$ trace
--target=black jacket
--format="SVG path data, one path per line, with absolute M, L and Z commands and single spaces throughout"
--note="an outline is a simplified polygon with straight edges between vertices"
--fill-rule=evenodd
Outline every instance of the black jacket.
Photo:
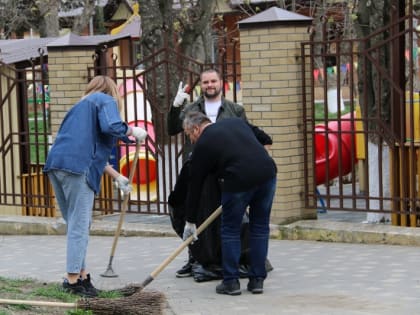
M 270 156 L 267 151 L 254 135 L 253 130 L 247 122 L 237 118 L 230 118 L 221 120 L 213 124 L 208 125 L 203 131 L 196 143 L 191 158 L 189 187 L 187 199 L 186 212 L 186 220 L 189 222 L 196 222 L 197 214 L 204 185 L 207 176 L 212 175 L 218 179 L 222 191 L 231 192 L 236 192 L 247 191 L 275 177 L 277 171 L 275 162 Z

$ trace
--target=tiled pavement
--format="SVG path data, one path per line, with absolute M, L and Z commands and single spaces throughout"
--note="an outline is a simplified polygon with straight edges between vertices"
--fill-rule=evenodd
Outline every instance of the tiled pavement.
M 245 291 L 247 280 L 241 280 L 243 295 L 234 297 L 215 294 L 215 287 L 218 281 L 195 283 L 192 278 L 177 279 L 174 272 L 185 262 L 186 252 L 182 253 L 156 277 L 146 289 L 156 289 L 165 293 L 168 300 L 167 314 L 188 315 L 249 315 L 275 315 L 279 314 L 314 315 L 420 315 L 420 247 L 322 242 L 297 240 L 293 241 L 271 239 L 270 243 L 269 258 L 274 268 L 266 279 L 264 295 L 253 295 Z M 182 242 L 177 237 L 148 237 L 144 236 L 120 237 L 114 259 L 113 268 L 119 274 L 119 278 L 104 278 L 99 275 L 106 270 L 113 238 L 109 236 L 91 236 L 88 254 L 88 265 L 97 287 L 107 289 L 124 286 L 128 283 L 141 282 Z M 0 276 L 9 277 L 29 277 L 50 281 L 59 281 L 64 274 L 65 258 L 65 237 L 61 235 L 0 235 Z

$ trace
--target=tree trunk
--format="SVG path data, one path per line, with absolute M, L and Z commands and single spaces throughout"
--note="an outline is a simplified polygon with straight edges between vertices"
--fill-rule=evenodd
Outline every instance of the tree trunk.
M 364 58 L 360 58 L 358 68 L 359 85 L 358 88 L 360 97 L 359 102 L 363 113 L 372 119 L 368 124 L 364 126 L 364 130 L 370 131 L 368 140 L 369 196 L 374 197 L 380 197 L 381 188 L 384 197 L 390 196 L 389 176 L 389 149 L 384 145 L 384 141 L 377 129 L 378 125 L 377 120 L 381 120 L 386 123 L 390 123 L 390 89 L 389 82 L 381 78 L 378 71 L 371 62 Z M 390 0 L 375 1 L 367 0 L 361 0 L 359 3 L 358 16 L 358 38 L 366 38 L 374 31 L 390 23 Z M 373 58 L 379 61 L 379 66 L 389 70 L 389 50 L 388 45 L 384 45 L 380 48 L 369 52 Z M 361 50 L 371 48 L 389 36 L 389 32 L 383 32 L 365 41 L 366 46 L 359 47 Z M 379 223 L 390 219 L 383 214 L 382 213 L 367 213 L 367 223 Z M 379 201 L 371 200 L 369 204 L 369 209 L 374 210 L 380 209 Z M 378 112 L 377 104 L 381 103 L 381 112 Z M 379 166 L 379 153 L 382 157 L 382 164 Z M 379 180 L 379 174 L 382 174 L 382 188 Z M 381 80 L 381 93 L 378 87 L 379 80 Z
M 185 55 L 198 61 L 207 62 L 211 60 L 213 43 L 211 39 L 211 25 L 216 5 L 216 0 L 199 0 L 194 4 L 190 1 L 179 1 L 181 8 L 174 12 L 173 1 L 157 0 L 139 0 L 142 32 L 141 45 L 143 58 L 147 58 L 163 47 L 173 48 L 181 55 Z M 147 92 L 146 96 L 152 106 L 153 117 L 167 113 L 176 93 L 179 81 L 185 81 L 182 60 L 178 54 L 172 54 L 167 55 L 163 54 L 149 60 L 144 64 L 146 74 Z M 149 73 L 152 62 L 158 62 L 167 57 L 171 63 L 166 63 L 169 67 L 160 66 L 153 69 L 154 81 Z M 166 137 L 166 121 L 164 126 L 156 126 L 156 137 Z
M 151 1 L 147 0 L 139 0 L 139 11 L 141 18 L 141 31 L 142 33 L 141 42 L 142 57 L 147 58 L 163 47 L 173 47 L 173 19 L 174 19 L 172 7 L 174 1 L 155 0 Z M 146 93 L 146 97 L 152 105 L 151 108 L 154 119 L 154 124 L 158 124 L 163 121 L 165 122 L 163 126 L 155 125 L 155 131 L 157 139 L 167 139 L 166 124 L 166 113 L 170 107 L 170 102 L 173 98 L 173 93 L 166 93 L 169 91 L 175 91 L 175 86 L 178 82 L 176 72 L 172 67 L 166 68 L 163 66 L 159 66 L 150 71 L 153 63 L 157 63 L 165 58 L 165 54 L 156 56 L 144 63 L 146 76 L 145 77 L 147 86 Z M 167 86 L 168 81 L 171 86 Z M 169 68 L 169 73 L 166 72 Z
M 81 15 L 75 17 L 72 28 L 72 32 L 76 34 L 82 34 L 82 33 L 89 24 L 91 19 L 95 12 L 96 0 L 86 0 L 84 4 L 83 10 Z M 92 35 L 94 34 L 90 34 L 88 35 Z
M 198 0 L 196 5 L 190 8 L 187 13 L 178 18 L 178 19 L 182 25 L 182 32 L 180 36 L 181 41 L 179 46 L 180 52 L 197 60 L 199 60 L 205 63 L 209 63 L 213 61 L 211 57 L 212 55 L 213 43 L 211 26 L 216 8 L 216 0 Z M 182 20 L 182 16 L 187 17 Z
M 372 198 L 390 197 L 390 193 L 389 180 L 390 176 L 389 161 L 390 156 L 389 147 L 385 145 L 380 146 L 372 142 L 368 142 L 369 162 L 368 160 L 369 174 L 369 194 L 370 198 L 369 205 L 369 210 L 376 210 L 380 209 L 380 203 L 379 199 L 374 199 Z M 368 212 L 366 219 L 367 223 L 384 223 L 390 221 L 390 216 L 391 215 L 377 212 Z M 384 208 L 390 208 L 389 201 L 384 201 Z M 382 174 L 382 188 L 379 182 L 379 174 Z M 382 161 L 381 166 L 379 163 L 379 157 L 380 153 Z M 381 194 L 381 187 L 382 189 L 383 197 Z
M 59 0 L 47 0 L 45 1 L 39 1 L 38 6 L 40 13 L 41 18 L 42 16 L 41 22 L 40 20 L 39 30 L 41 37 L 55 37 L 59 36 L 59 27 L 58 12 Z
M 390 120 L 390 89 L 389 82 L 381 78 L 377 69 L 368 61 L 360 57 L 358 68 L 358 77 L 363 79 L 358 82 L 359 86 L 358 88 L 360 97 L 359 102 L 363 112 L 367 113 L 368 117 L 380 119 L 388 123 Z M 359 2 L 358 19 L 358 38 L 365 38 L 377 29 L 389 24 L 390 20 L 389 13 L 391 9 L 390 0 L 373 1 L 367 0 L 362 0 Z M 384 44 L 381 48 L 373 50 L 370 55 L 379 62 L 380 66 L 385 69 L 389 69 L 389 47 Z M 366 46 L 360 48 L 361 50 L 370 48 L 390 36 L 388 32 L 383 32 L 375 36 L 364 42 Z M 378 124 L 372 119 L 365 129 L 371 131 L 376 131 Z M 370 133 L 370 139 L 374 144 L 379 141 L 377 133 Z M 381 112 L 378 112 L 377 104 L 381 103 Z M 381 96 L 378 87 L 379 80 L 381 85 Z

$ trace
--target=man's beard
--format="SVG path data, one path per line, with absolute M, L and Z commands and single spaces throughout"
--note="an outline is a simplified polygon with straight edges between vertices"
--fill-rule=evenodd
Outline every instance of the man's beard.
M 206 91 L 208 90 L 204 91 L 204 95 L 206 98 L 211 100 L 212 99 L 216 98 L 220 95 L 221 91 L 221 89 L 215 89 L 213 94 L 212 92 L 211 94 Z

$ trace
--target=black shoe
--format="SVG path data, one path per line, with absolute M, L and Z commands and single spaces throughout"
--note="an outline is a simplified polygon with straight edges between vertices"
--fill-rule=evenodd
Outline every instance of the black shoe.
M 263 293 L 263 285 L 264 279 L 260 278 L 250 278 L 246 289 L 254 294 L 259 294 Z
M 87 278 L 82 280 L 82 284 L 87 292 L 89 292 L 90 295 L 94 296 L 98 296 L 100 292 L 100 290 L 96 289 L 93 285 L 91 281 L 91 279 L 90 274 L 87 274 Z
M 72 284 L 69 283 L 67 279 L 65 279 L 63 283 L 63 288 L 66 292 L 84 297 L 94 297 L 97 295 L 93 295 L 92 292 L 87 291 L 85 287 L 80 279 L 78 279 L 76 283 Z
M 235 279 L 237 280 L 234 280 L 227 282 L 222 281 L 219 285 L 216 286 L 216 293 L 220 294 L 235 295 L 240 295 L 241 293 L 239 280 Z
M 187 277 L 191 277 L 192 275 L 192 262 L 189 260 L 183 267 L 176 272 L 176 277 L 181 278 Z

